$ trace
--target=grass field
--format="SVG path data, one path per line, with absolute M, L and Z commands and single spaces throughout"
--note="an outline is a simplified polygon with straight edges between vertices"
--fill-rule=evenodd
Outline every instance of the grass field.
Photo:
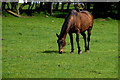
M 92 32 L 90 47 L 91 50 L 90 53 L 85 53 L 84 50 L 84 45 L 82 36 L 80 36 L 81 41 L 81 47 L 83 51 L 83 54 L 79 55 L 77 53 L 77 46 L 74 38 L 75 52 L 74 54 L 70 54 L 70 47 L 69 36 L 66 38 L 67 44 L 65 47 L 65 53 L 63 54 L 59 54 L 58 51 L 57 43 L 56 42 L 57 38 L 55 34 L 60 32 L 61 27 L 64 21 L 64 18 L 49 17 L 47 18 L 46 19 L 45 15 L 40 15 L 38 16 L 27 18 L 19 18 L 11 16 L 2 18 L 2 47 L 3 51 L 2 56 L 3 68 L 2 77 L 5 78 L 117 78 L 118 76 L 118 21 L 109 18 L 105 19 L 95 19 L 94 22 L 94 26 Z M 75 39 L 75 34 L 74 37 Z

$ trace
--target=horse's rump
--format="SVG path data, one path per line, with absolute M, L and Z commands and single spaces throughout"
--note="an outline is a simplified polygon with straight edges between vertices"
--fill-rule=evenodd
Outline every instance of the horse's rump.
M 92 28 L 93 24 L 93 16 L 87 11 L 83 11 L 77 12 L 76 10 L 72 10 L 67 16 L 65 20 L 65 24 L 67 21 L 68 25 L 67 23 L 68 27 L 71 27 L 67 29 L 70 29 L 68 30 L 75 32 L 75 31 L 79 30 L 81 31 L 79 32 L 82 32 L 88 29 L 88 28 Z M 76 30 L 74 31 L 72 30 Z
M 88 25 L 89 27 L 92 27 L 93 26 L 93 17 L 91 13 L 88 12 L 88 11 L 81 11 L 80 14 L 81 15 L 81 20 L 83 21 L 82 24 L 90 24 Z M 86 22 L 84 23 L 84 21 Z M 87 25 L 86 26 L 87 26 Z

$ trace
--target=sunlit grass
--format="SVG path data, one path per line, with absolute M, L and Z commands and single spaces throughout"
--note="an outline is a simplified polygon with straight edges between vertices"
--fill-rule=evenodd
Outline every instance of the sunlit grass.
M 3 78 L 115 78 L 119 76 L 117 75 L 118 67 L 117 65 L 118 61 L 118 21 L 111 19 L 101 20 L 103 19 L 95 19 L 95 20 L 92 32 L 90 47 L 91 50 L 90 53 L 85 53 L 84 50 L 84 45 L 82 36 L 80 36 L 81 40 L 81 47 L 83 51 L 83 54 L 79 55 L 77 53 L 77 49 L 75 40 L 74 38 L 75 52 L 74 54 L 70 54 L 70 47 L 69 36 L 67 36 L 67 44 L 65 47 L 65 52 L 64 54 L 60 54 L 56 51 L 58 51 L 57 44 L 56 42 L 57 38 L 55 34 L 60 32 L 61 27 L 64 21 L 64 18 L 60 18 L 50 17 L 50 15 L 47 19 L 44 14 L 39 16 L 37 16 L 29 18 L 19 18 L 10 16 L 8 17 L 3 17 L 2 24 L 2 28 L 3 34 L 2 32 L 3 37 L 2 39 L 3 43 L 2 48 L 3 46 L 3 54 L 2 52 L 3 60 Z M 75 34 L 74 37 L 75 39 Z

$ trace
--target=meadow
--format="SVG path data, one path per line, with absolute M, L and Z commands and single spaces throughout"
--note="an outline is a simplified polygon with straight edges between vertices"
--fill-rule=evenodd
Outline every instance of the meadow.
M 64 18 L 57 18 L 52 16 L 46 17 L 44 16 L 46 15 L 39 15 L 30 17 L 22 18 L 15 17 L 10 15 L 11 16 L 3 16 L 2 19 L 2 71 L 2 77 L 5 78 L 117 78 L 118 76 L 118 20 L 115 20 L 110 18 L 102 19 L 103 18 L 94 19 L 94 25 L 92 31 L 90 46 L 90 53 L 85 53 L 84 50 L 84 42 L 82 37 L 80 34 L 80 40 L 81 46 L 83 53 L 79 55 L 77 53 L 77 46 L 75 40 L 75 34 L 74 37 L 75 54 L 70 54 L 70 47 L 69 36 L 66 37 L 67 44 L 65 47 L 65 53 L 63 54 L 59 54 L 58 51 L 57 40 L 56 33 L 60 33 L 61 28 L 64 21 Z

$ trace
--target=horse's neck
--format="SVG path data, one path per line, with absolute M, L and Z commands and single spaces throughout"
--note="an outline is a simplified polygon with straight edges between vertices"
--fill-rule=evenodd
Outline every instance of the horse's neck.
M 62 24 L 62 28 L 60 34 L 60 39 L 64 38 L 65 40 L 66 38 L 66 36 L 69 31 L 70 19 L 71 16 L 69 15 L 73 14 L 71 12 L 66 16 L 63 26 Z
M 65 21 L 62 27 L 60 34 L 60 39 L 64 38 L 65 40 L 68 32 L 68 21 Z

